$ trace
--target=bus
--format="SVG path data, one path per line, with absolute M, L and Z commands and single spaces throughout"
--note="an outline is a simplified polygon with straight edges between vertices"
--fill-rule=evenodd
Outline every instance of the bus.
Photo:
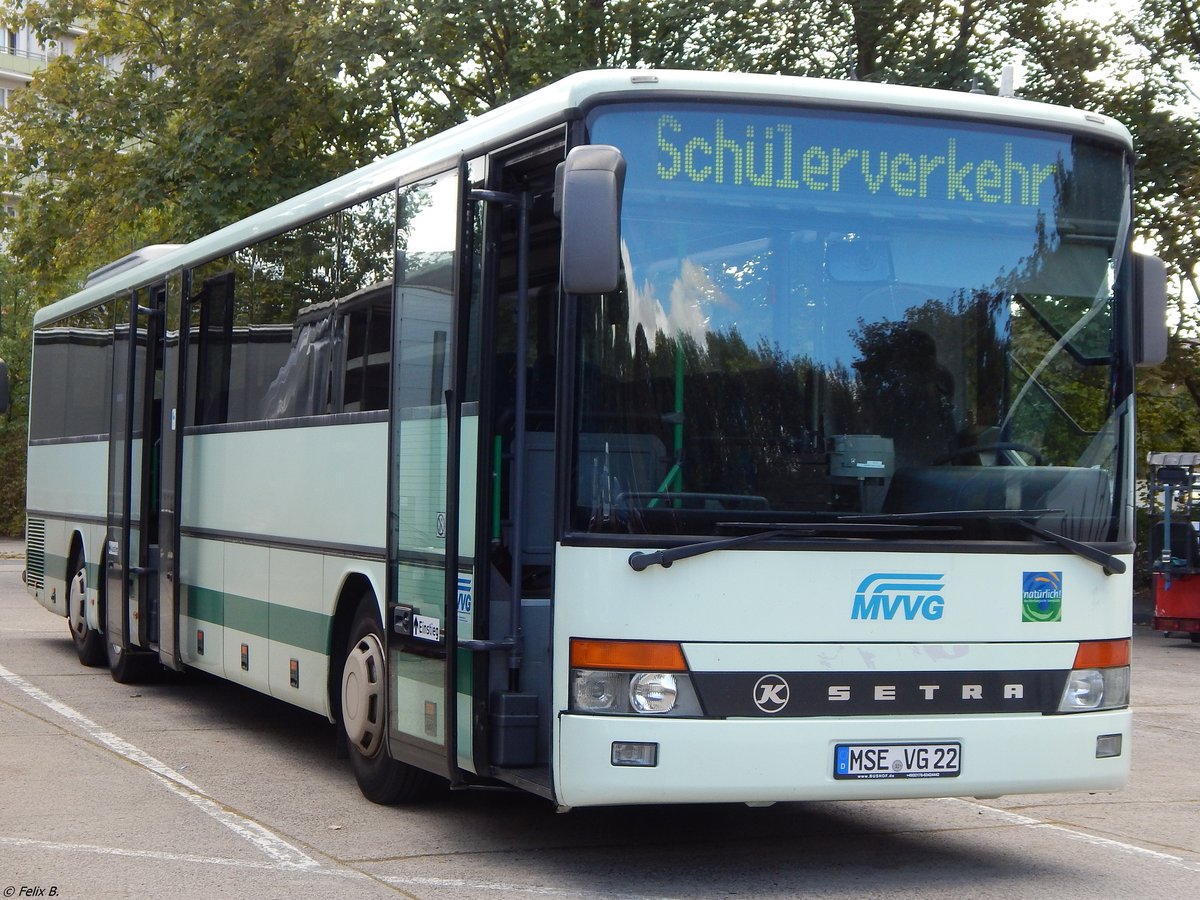
M 167 670 L 201 670 L 328 717 L 365 797 L 407 803 L 442 787 L 513 786 L 567 808 L 590 805 L 959 796 L 1119 788 L 1129 775 L 1135 368 L 1165 355 L 1165 267 L 1131 250 L 1133 144 L 1121 124 L 1086 112 L 978 94 L 749 74 L 641 70 L 581 72 L 189 244 L 152 246 L 98 270 L 78 292 L 40 311 L 35 318 L 29 429 L 27 586 L 42 606 L 65 617 L 80 659 L 127 683 Z

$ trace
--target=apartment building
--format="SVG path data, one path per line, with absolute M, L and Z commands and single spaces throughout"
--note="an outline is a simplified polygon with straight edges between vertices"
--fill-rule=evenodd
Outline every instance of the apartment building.
M 26 27 L 16 28 L 0 28 L 0 108 L 7 109 L 12 96 L 29 85 L 36 73 L 56 57 L 74 52 L 76 41 L 83 33 L 83 29 L 73 29 L 50 40 L 42 40 Z M 3 196 L 4 212 L 11 212 L 13 197 Z M 0 133 L 0 140 L 7 144 L 8 135 Z

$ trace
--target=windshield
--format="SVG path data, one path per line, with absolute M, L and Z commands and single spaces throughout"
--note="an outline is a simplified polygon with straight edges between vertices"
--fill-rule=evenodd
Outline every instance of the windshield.
M 620 147 L 628 162 L 622 219 L 624 287 L 614 293 L 578 299 L 572 527 L 577 530 L 657 534 L 716 534 L 730 523 L 809 521 L 846 515 L 968 510 L 1052 509 L 1040 524 L 1085 541 L 1115 537 L 1114 496 L 1122 406 L 1112 391 L 1115 354 L 1112 292 L 1128 218 L 1127 168 L 1121 152 L 1062 134 L 911 117 L 682 104 L 674 108 L 618 107 L 592 113 L 591 141 Z

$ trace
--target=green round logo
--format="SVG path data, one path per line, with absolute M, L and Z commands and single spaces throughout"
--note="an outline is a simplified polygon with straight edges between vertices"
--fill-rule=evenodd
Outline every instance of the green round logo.
M 1043 572 L 1023 572 L 1022 599 L 1022 622 L 1057 622 L 1062 620 L 1062 572 L 1041 571 Z

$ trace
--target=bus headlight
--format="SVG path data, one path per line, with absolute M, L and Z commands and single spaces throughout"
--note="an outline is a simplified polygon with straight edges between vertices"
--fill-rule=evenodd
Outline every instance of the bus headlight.
M 1092 711 L 1126 707 L 1129 702 L 1129 666 L 1098 669 L 1075 669 L 1070 672 L 1059 706 L 1058 712 Z
M 631 707 L 638 713 L 657 714 L 668 713 L 674 708 L 678 693 L 676 677 L 668 673 L 637 673 L 630 679 L 629 696 Z
M 574 708 L 586 712 L 617 712 L 624 711 L 625 702 L 624 697 L 628 684 L 628 674 L 594 670 L 572 670 L 572 699 Z

